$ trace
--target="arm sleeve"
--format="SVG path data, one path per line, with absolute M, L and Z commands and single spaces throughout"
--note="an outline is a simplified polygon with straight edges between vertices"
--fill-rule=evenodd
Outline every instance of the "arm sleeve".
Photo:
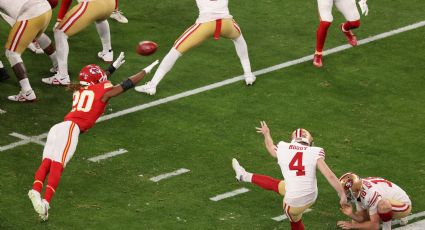
M 62 20 L 70 7 L 70 6 L 72 2 L 72 0 L 62 0 L 58 15 L 57 16 L 57 20 L 60 21 Z

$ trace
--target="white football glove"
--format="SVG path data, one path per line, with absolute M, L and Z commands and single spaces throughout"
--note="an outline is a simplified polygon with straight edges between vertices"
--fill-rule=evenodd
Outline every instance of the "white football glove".
M 159 60 L 157 60 L 145 68 L 142 70 L 144 70 L 146 74 L 150 73 L 150 72 L 159 62 Z
M 118 69 L 121 65 L 125 63 L 124 57 L 125 59 L 124 52 L 121 52 L 117 59 L 113 62 L 112 66 L 116 69 Z
M 368 15 L 368 12 L 369 8 L 368 10 L 367 0 L 359 0 L 358 3 L 361 10 L 362 14 L 366 16 Z

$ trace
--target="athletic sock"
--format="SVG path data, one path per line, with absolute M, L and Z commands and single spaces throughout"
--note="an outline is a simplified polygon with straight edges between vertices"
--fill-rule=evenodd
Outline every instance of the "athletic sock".
M 62 75 L 63 76 L 68 76 L 68 68 L 67 63 L 68 59 L 69 49 L 68 40 L 67 42 L 68 37 L 64 32 L 60 30 L 56 30 L 54 33 L 56 47 L 56 51 L 58 66 L 58 74 Z
M 33 189 L 41 193 L 46 176 L 48 173 L 50 169 L 51 162 L 53 162 L 50 159 L 46 158 L 44 159 L 43 159 L 38 169 L 35 174 L 34 178 Z
M 109 24 L 107 20 L 104 20 L 100 22 L 96 22 L 96 28 L 101 40 L 103 51 L 104 52 L 108 52 L 112 49 L 111 42 L 110 29 Z
M 21 80 L 20 79 L 19 83 L 21 87 L 23 92 L 28 92 L 26 91 L 32 90 L 31 85 L 30 86 L 29 79 L 27 78 L 25 78 Z
M 51 59 L 53 67 L 54 67 L 58 66 L 57 53 L 56 51 L 54 52 L 53 53 L 49 55 L 50 60 Z
M 321 53 L 323 49 L 325 42 L 327 34 L 328 28 L 330 27 L 331 23 L 331 22 L 324 21 L 320 21 L 319 26 L 317 30 L 316 37 L 316 52 Z
M 252 183 L 257 185 L 267 190 L 272 190 L 276 192 L 277 193 L 279 193 L 279 184 L 281 180 L 276 179 L 268 176 L 257 174 L 253 174 L 252 177 Z
M 356 29 L 356 28 L 360 27 L 360 20 L 355 20 L 357 21 L 348 21 L 344 23 L 343 24 L 342 28 L 344 33 L 345 32 L 346 32 L 352 29 Z
M 173 47 L 169 52 L 164 58 L 158 68 L 153 77 L 151 81 L 155 86 L 156 87 L 163 78 L 171 69 L 174 65 L 175 63 L 182 55 L 180 52 Z
M 391 230 L 392 229 L 391 225 L 391 221 L 386 221 L 388 222 L 383 222 L 382 226 L 382 230 Z
M 48 181 L 45 192 L 45 200 L 50 203 L 51 200 L 55 192 L 60 180 L 62 172 L 63 172 L 63 167 L 61 163 L 54 161 L 51 162 L 50 170 L 48 178 Z
M 302 220 L 297 221 L 299 222 L 290 222 L 291 226 L 291 230 L 304 230 L 304 224 L 303 226 Z
M 249 57 L 248 50 L 246 42 L 244 38 L 241 33 L 241 35 L 239 37 L 233 40 L 237 54 L 240 60 L 243 70 L 245 74 L 251 74 L 251 67 Z

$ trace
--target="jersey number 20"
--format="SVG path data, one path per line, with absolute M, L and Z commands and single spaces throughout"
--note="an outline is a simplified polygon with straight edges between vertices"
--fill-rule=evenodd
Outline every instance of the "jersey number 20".
M 85 90 L 81 92 L 81 93 L 77 91 L 78 92 L 74 92 L 73 97 L 73 107 L 71 111 L 73 112 L 76 111 L 86 112 L 90 111 L 94 100 L 95 96 L 94 92 L 90 90 Z
M 304 176 L 305 174 L 305 167 L 302 163 L 303 158 L 303 152 L 297 152 L 294 156 L 289 164 L 289 169 L 292 170 L 296 170 L 296 176 Z

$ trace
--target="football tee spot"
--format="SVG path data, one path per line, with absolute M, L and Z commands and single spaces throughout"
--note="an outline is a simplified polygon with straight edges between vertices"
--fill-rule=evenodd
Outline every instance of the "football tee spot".
M 218 195 L 210 198 L 210 200 L 214 201 L 218 201 L 235 196 L 251 191 L 248 189 L 243 187 L 243 188 L 238 189 L 228 192 L 221 194 Z
M 277 221 L 278 222 L 288 219 L 287 218 L 287 216 L 285 215 L 279 215 L 281 216 L 277 216 L 270 219 Z M 312 209 L 306 209 L 304 213 L 307 213 L 312 211 Z
M 189 169 L 181 168 L 175 171 L 163 174 L 150 178 L 151 181 L 155 182 L 159 182 L 161 180 L 176 176 L 189 172 L 191 171 Z
M 111 152 L 105 153 L 105 154 L 90 158 L 88 160 L 92 162 L 98 162 L 105 159 L 119 155 L 129 152 L 125 149 L 121 149 Z

